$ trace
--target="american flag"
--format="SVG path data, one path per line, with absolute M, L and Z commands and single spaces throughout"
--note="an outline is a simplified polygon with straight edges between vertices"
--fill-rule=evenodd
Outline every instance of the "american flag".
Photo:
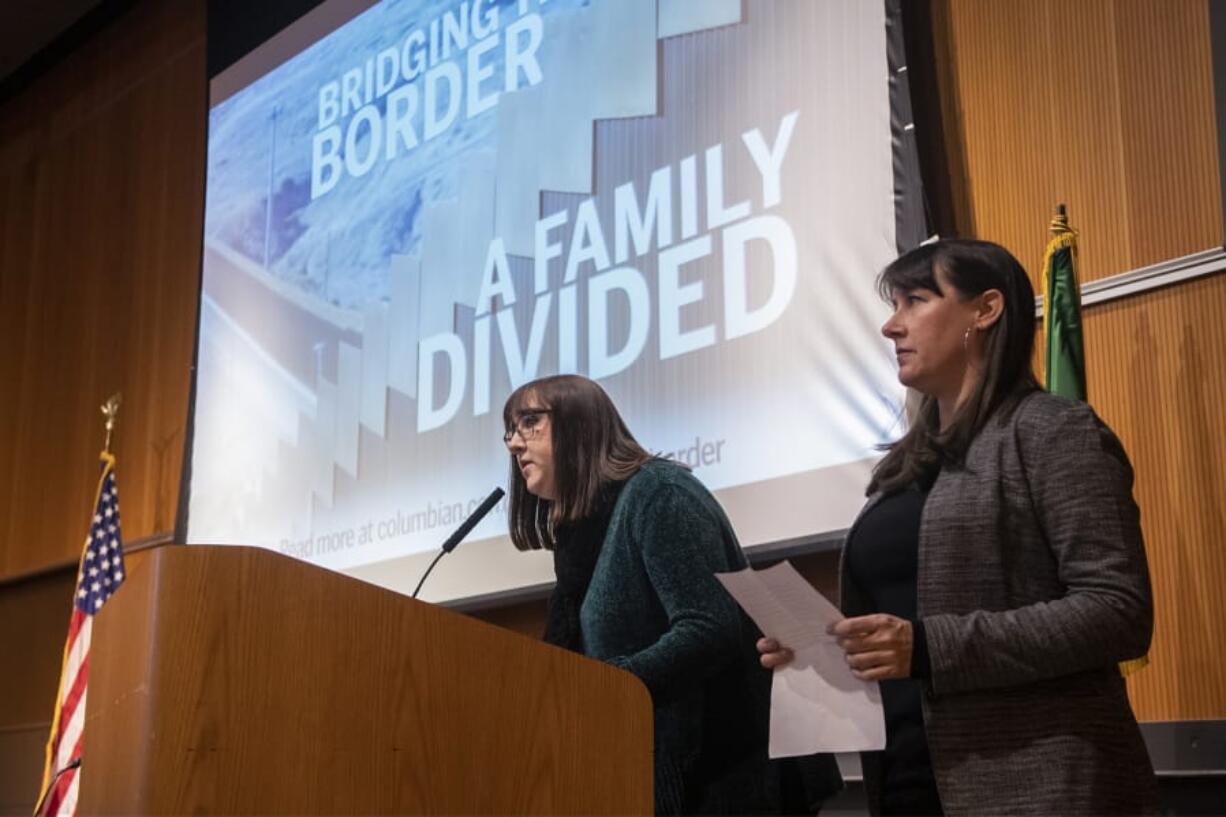
M 56 815 L 73 815 L 76 811 L 80 779 L 80 766 L 88 677 L 88 665 L 93 617 L 122 583 L 125 575 L 120 527 L 119 506 L 114 472 L 115 458 L 107 452 L 102 457 L 102 471 L 90 529 L 84 545 L 65 649 L 54 718 L 48 743 L 42 790 L 44 798 L 35 814 Z

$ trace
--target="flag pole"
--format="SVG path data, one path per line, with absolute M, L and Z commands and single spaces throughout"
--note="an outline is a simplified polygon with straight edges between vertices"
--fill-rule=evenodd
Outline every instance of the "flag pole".
M 1049 226 L 1049 231 L 1054 235 L 1065 233 L 1070 231 L 1067 213 L 1067 209 L 1065 203 L 1060 203 L 1056 205 L 1055 214 Z
M 1050 239 L 1044 253 L 1041 279 L 1043 300 L 1044 384 L 1047 390 L 1075 400 L 1085 401 L 1087 397 L 1084 370 L 1084 351 L 1080 311 L 1080 291 L 1077 279 L 1077 231 L 1070 227 L 1066 205 L 1056 204 L 1055 213 L 1049 224 Z
M 74 758 L 60 769 L 54 768 L 63 726 L 63 711 L 66 677 L 73 640 L 73 624 L 70 620 L 70 632 L 64 648 L 51 729 L 46 746 L 43 782 L 33 813 L 37 817 L 44 813 L 44 809 L 59 810 L 59 797 L 49 797 L 64 774 L 80 768 L 80 757 Z M 105 435 L 104 449 L 101 453 L 102 468 L 93 504 L 96 513 L 102 503 L 102 492 L 108 475 L 113 471 L 115 460 L 110 448 L 118 413 L 122 398 L 120 393 L 115 393 L 102 404 L 101 412 L 105 418 Z M 87 538 L 78 566 L 76 586 L 81 587 L 91 540 Z M 116 515 L 115 528 L 116 541 L 118 541 L 118 518 Z M 79 614 L 74 605 L 73 622 Z M 119 553 L 121 565 L 122 553 L 120 549 Z M 50 803 L 52 799 L 56 801 L 54 805 Z

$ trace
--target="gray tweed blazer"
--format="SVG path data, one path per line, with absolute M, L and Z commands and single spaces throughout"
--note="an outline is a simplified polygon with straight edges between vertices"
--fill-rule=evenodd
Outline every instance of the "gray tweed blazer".
M 1156 814 L 1157 784 L 1116 663 L 1145 654 L 1152 635 L 1152 599 L 1138 509 L 1131 495 L 1133 472 L 1119 441 L 1088 406 L 1037 391 L 1025 396 L 1010 415 L 993 417 L 971 444 L 964 468 L 943 469 L 927 497 L 920 528 L 917 585 L 918 614 L 926 628 L 932 675 L 924 684 L 923 712 L 935 778 L 946 814 Z M 868 612 L 870 601 L 850 580 L 844 559 L 841 592 L 843 610 L 849 616 Z M 877 811 L 880 754 L 865 753 L 863 763 L 871 810 Z

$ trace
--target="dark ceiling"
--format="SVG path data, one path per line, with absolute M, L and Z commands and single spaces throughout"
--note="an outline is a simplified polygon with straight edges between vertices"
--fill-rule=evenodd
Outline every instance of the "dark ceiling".
M 61 35 L 103 4 L 105 0 L 0 0 L 0 84 L 11 78 L 24 66 L 41 53 Z

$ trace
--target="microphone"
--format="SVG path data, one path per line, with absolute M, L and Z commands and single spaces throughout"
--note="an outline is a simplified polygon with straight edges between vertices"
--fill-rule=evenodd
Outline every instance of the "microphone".
M 418 594 L 426 579 L 442 556 L 453 551 L 458 545 L 489 512 L 505 494 L 503 488 L 497 486 L 482 502 L 444 542 L 440 550 L 428 567 L 412 594 L 412 598 L 417 598 Z
M 66 773 L 81 766 L 81 759 L 79 756 L 69 761 L 64 767 L 55 773 L 42 792 L 37 802 L 33 814 L 37 815 L 41 814 L 44 805 L 50 793 L 61 776 Z
M 504 495 L 504 489 L 497 486 L 487 497 L 452 534 L 441 546 L 442 552 L 451 553 L 455 548 L 488 513 Z

